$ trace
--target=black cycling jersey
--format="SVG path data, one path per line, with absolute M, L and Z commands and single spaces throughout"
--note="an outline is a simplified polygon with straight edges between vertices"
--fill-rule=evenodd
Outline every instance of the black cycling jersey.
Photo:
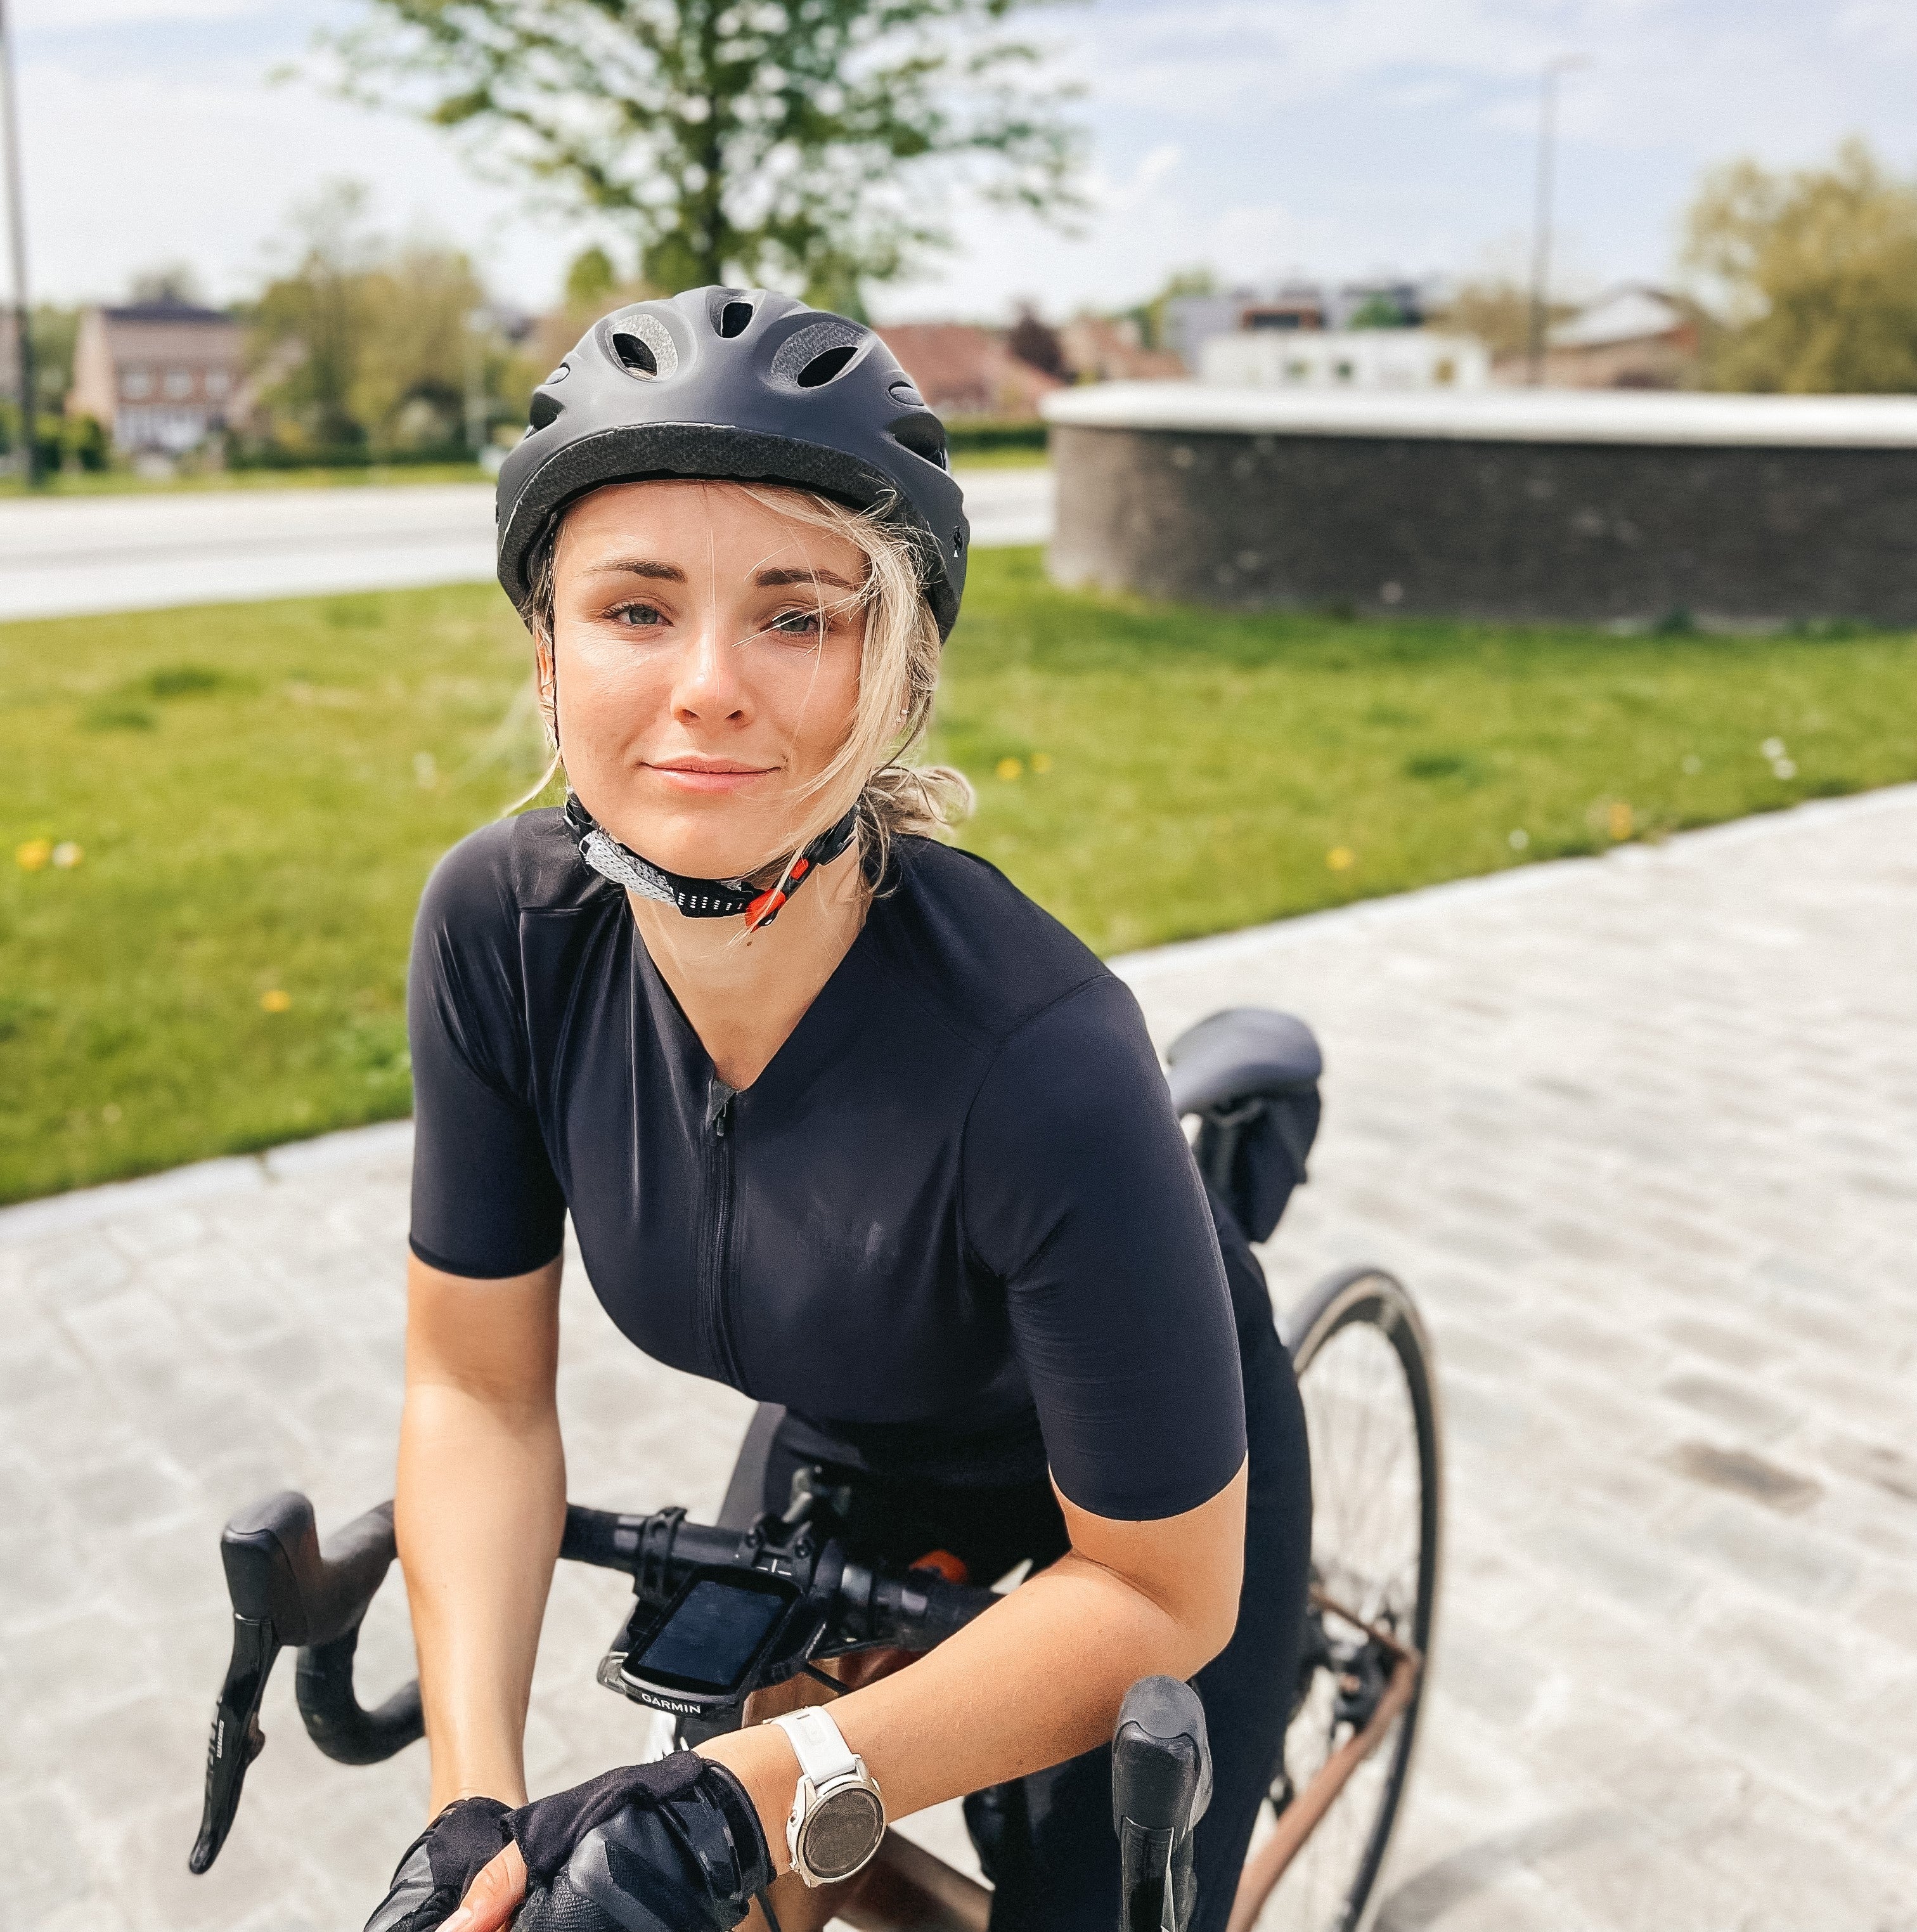
M 409 1004 L 417 1119 L 411 1240 L 422 1261 L 457 1275 L 493 1279 L 529 1272 L 555 1257 L 569 1208 L 594 1289 L 622 1331 L 654 1358 L 787 1407 L 793 1438 L 825 1460 L 902 1475 L 1003 1484 L 1049 1468 L 1068 1498 L 1096 1514 L 1139 1520 L 1182 1513 L 1218 1493 L 1245 1459 L 1246 1430 L 1233 1307 L 1210 1210 L 1134 998 L 1092 953 L 984 861 L 926 839 L 903 838 L 858 938 L 777 1054 L 749 1089 L 726 1087 L 645 950 L 623 892 L 583 863 L 557 812 L 534 812 L 477 832 L 450 853 L 428 883 L 415 933 Z

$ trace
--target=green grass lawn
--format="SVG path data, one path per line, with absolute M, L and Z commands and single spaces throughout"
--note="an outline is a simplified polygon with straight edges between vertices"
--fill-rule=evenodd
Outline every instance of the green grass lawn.
M 402 1113 L 409 1102 L 403 1014 L 405 947 L 418 888 L 437 854 L 517 794 L 541 766 L 523 633 L 494 590 L 478 586 L 0 626 L 0 1199 L 13 1199 Z M 987 552 L 975 558 L 966 620 L 949 649 L 938 747 L 979 784 L 971 842 L 1104 951 L 1125 950 L 1917 776 L 1917 639 L 1881 634 L 1736 640 L 1216 614 L 1062 592 L 1045 583 L 1036 552 Z

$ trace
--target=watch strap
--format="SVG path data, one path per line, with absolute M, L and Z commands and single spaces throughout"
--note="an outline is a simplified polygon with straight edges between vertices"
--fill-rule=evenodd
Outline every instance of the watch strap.
M 825 1707 L 815 1706 L 782 1714 L 768 1720 L 785 1732 L 797 1758 L 802 1775 L 819 1788 L 833 1779 L 858 1774 L 861 1762 L 846 1744 L 836 1722 Z

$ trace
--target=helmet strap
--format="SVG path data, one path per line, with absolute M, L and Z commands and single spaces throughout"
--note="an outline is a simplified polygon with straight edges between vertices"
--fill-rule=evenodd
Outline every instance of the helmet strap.
M 703 879 L 676 874 L 637 854 L 607 833 L 569 789 L 564 808 L 566 824 L 586 863 L 596 872 L 639 896 L 671 905 L 684 916 L 696 918 L 745 917 L 748 932 L 766 926 L 815 870 L 840 856 L 852 844 L 858 812 L 855 804 L 832 826 L 807 844 L 786 866 L 780 880 L 771 887 L 758 887 L 745 878 Z

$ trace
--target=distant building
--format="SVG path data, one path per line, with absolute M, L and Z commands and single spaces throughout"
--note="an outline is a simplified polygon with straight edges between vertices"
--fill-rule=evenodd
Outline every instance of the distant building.
M 75 347 L 73 382 L 66 403 L 69 415 L 91 415 L 106 426 L 116 446 L 124 452 L 180 455 L 221 431 L 235 413 L 242 379 L 242 332 L 239 324 L 225 313 L 169 298 L 121 307 L 90 308 L 83 314 Z
M 1137 322 L 1129 317 L 1110 318 L 1086 314 L 1065 324 L 1057 332 L 1067 366 L 1076 380 L 1082 381 L 1177 380 L 1189 373 L 1182 358 L 1173 351 L 1146 349 Z
M 1694 386 L 1697 379 L 1699 332 L 1696 312 L 1664 292 L 1646 286 L 1625 286 L 1610 291 L 1548 331 L 1542 375 L 1547 386 L 1583 388 L 1676 388 Z M 1520 358 L 1508 358 L 1498 372 L 1505 380 L 1523 380 L 1526 372 Z
M 982 416 L 1036 418 L 1041 397 L 1062 386 L 1059 380 L 1013 356 L 1002 336 L 981 326 L 962 323 L 906 323 L 883 327 L 879 332 L 932 409 L 943 417 Z
M 1191 370 L 1200 370 L 1206 344 L 1221 336 L 1270 333 L 1288 334 L 1348 331 L 1355 322 L 1402 328 L 1420 326 L 1433 306 L 1433 284 L 1407 279 L 1375 278 L 1334 285 L 1293 280 L 1263 286 L 1244 286 L 1227 292 L 1175 298 L 1166 305 L 1167 340 Z
M 1346 330 L 1280 331 L 1259 329 L 1213 337 L 1200 351 L 1200 375 L 1207 384 L 1237 387 L 1394 390 L 1484 387 L 1490 380 L 1490 359 L 1484 346 L 1473 338 L 1416 328 L 1381 327 Z

